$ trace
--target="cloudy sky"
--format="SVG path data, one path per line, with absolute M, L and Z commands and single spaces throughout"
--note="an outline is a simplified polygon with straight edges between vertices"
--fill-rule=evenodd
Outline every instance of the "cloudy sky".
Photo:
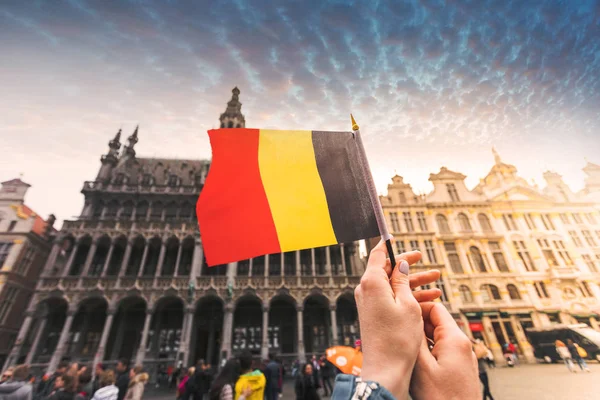
M 523 177 L 542 183 L 542 171 L 549 169 L 560 172 L 574 189 L 582 188 L 584 157 L 600 164 L 600 1 L 415 0 L 409 1 L 209 1 L 0 1 L 0 180 L 5 180 L 24 174 L 23 179 L 33 185 L 26 202 L 44 216 L 53 211 L 62 221 L 81 212 L 83 181 L 94 179 L 109 140 L 121 126 L 127 134 L 140 124 L 138 155 L 200 159 L 211 156 L 206 130 L 216 126 L 235 85 L 239 86 L 248 128 L 349 130 L 349 114 L 353 112 L 361 128 L 378 187 L 383 190 L 395 170 L 418 191 L 430 191 L 429 174 L 444 165 L 467 175 L 470 188 L 487 173 L 493 161 L 490 149 L 495 144 L 505 161 L 515 164 Z

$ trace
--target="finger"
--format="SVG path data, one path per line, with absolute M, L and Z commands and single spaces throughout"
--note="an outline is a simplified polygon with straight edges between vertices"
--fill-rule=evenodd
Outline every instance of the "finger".
M 426 336 L 424 334 L 421 341 L 420 350 L 417 357 L 414 369 L 424 369 L 426 372 L 432 369 L 437 364 L 437 360 L 435 358 L 432 354 L 429 348 L 429 343 Z
M 367 270 L 370 268 L 380 268 L 383 266 L 385 266 L 388 255 L 387 248 L 382 238 L 375 247 L 370 252 L 367 264 Z
M 429 289 L 417 291 L 412 291 L 413 295 L 418 302 L 430 302 L 440 297 L 441 295 L 441 290 L 436 288 L 432 288 L 434 289 Z
M 389 283 L 389 277 L 385 270 L 386 264 L 390 263 L 387 257 L 387 251 L 384 240 L 381 240 L 372 250 L 369 257 L 366 269 L 361 279 L 360 286 L 362 286 L 361 291 L 366 293 L 372 291 L 379 294 L 384 293 L 384 291 L 391 291 Z
M 420 303 L 423 315 L 423 319 L 429 323 L 433 329 L 432 335 L 435 345 L 432 353 L 438 361 L 439 359 L 446 356 L 456 357 L 457 353 L 462 354 L 463 347 L 468 347 L 468 351 L 464 353 L 469 356 L 471 351 L 469 341 L 460 329 L 451 315 L 445 307 L 440 303 Z M 425 323 L 425 331 L 432 329 Z
M 436 281 L 440 278 L 440 271 L 436 270 L 431 270 L 427 271 L 419 272 L 409 275 L 410 287 L 414 289 L 414 288 L 425 285 L 430 284 Z
M 405 301 L 408 299 L 413 297 L 410 287 L 408 275 L 409 273 L 409 263 L 405 260 L 401 260 L 398 265 L 394 270 L 391 277 L 390 282 L 391 287 L 394 293 L 395 300 Z
M 407 261 L 411 265 L 416 263 L 423 257 L 419 251 L 412 251 L 394 255 L 397 262 L 403 259 Z M 389 278 L 391 278 L 392 269 L 390 261 L 388 257 L 384 268 Z

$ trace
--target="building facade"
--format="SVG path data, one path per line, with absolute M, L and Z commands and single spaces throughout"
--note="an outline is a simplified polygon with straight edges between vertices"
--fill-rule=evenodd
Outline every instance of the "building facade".
M 24 204 L 25 195 L 30 186 L 20 179 L 14 179 L 3 183 L 0 192 L 0 366 L 5 364 L 12 347 L 17 341 L 17 337 L 23 318 L 33 294 L 43 266 L 51 247 L 51 239 L 54 233 L 52 226 L 55 220 L 54 216 L 50 216 L 47 222 Z
M 54 370 L 59 361 L 65 357 L 82 362 L 104 362 L 110 364 L 123 357 L 145 365 L 151 373 L 162 365 L 171 365 L 179 361 L 189 365 L 202 358 L 215 365 L 233 353 L 247 349 L 264 358 L 273 350 L 287 362 L 317 353 L 336 343 L 352 344 L 358 336 L 358 322 L 353 290 L 364 270 L 356 243 L 265 256 L 230 264 L 207 268 L 194 209 L 211 163 L 207 160 L 181 160 L 138 157 L 135 151 L 138 135 L 137 127 L 122 147 L 121 130 L 109 143 L 107 153 L 101 157 L 101 165 L 95 181 L 85 182 L 82 191 L 86 201 L 78 220 L 66 221 L 53 244 L 26 318 L 11 355 L 11 363 L 26 362 L 40 369 Z M 236 87 L 225 111 L 220 118 L 221 127 L 242 128 L 246 125 L 239 100 L 239 91 Z
M 380 198 L 391 231 L 394 235 L 398 251 L 421 250 L 424 259 L 416 268 L 436 268 L 442 270 L 442 279 L 435 284 L 442 289 L 442 300 L 468 336 L 485 340 L 498 360 L 503 360 L 502 347 L 510 342 L 518 347 L 520 355 L 532 363 L 535 359 L 525 329 L 559 323 L 585 323 L 599 330 L 600 294 L 600 219 L 598 210 L 600 190 L 600 167 L 589 162 L 584 171 L 587 175 L 585 188 L 579 193 L 573 193 L 557 173 L 545 172 L 546 187 L 542 189 L 518 176 L 516 167 L 504 163 L 494 149 L 495 162 L 490 171 L 473 190 L 468 190 L 464 182 L 465 175 L 442 168 L 439 173 L 429 175 L 434 190 L 426 195 L 416 195 L 400 176 L 394 176 L 385 196 Z

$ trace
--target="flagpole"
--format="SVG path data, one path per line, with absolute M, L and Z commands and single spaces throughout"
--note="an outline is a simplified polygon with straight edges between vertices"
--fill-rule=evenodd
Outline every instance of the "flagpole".
M 389 233 L 377 191 L 374 182 L 360 133 L 359 127 L 351 114 L 352 129 L 354 133 L 360 157 L 363 159 L 360 165 L 364 173 L 369 194 L 375 214 L 377 225 L 382 238 L 385 242 L 391 264 L 392 271 L 395 268 L 396 262 L 393 248 L 391 243 L 392 235 Z

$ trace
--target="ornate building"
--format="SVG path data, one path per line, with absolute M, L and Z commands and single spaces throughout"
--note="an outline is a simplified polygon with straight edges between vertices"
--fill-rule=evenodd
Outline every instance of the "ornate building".
M 541 189 L 518 176 L 516 167 L 503 162 L 494 149 L 495 163 L 485 178 L 471 191 L 464 184 L 465 175 L 443 168 L 429 178 L 434 188 L 430 194 L 417 196 L 400 176 L 394 176 L 385 196 L 381 196 L 381 202 L 399 251 L 419 249 L 423 254 L 423 265 L 416 268 L 436 268 L 442 270 L 442 278 L 436 285 L 442 289 L 442 300 L 455 317 L 458 323 L 469 336 L 484 339 L 498 360 L 502 360 L 502 346 L 511 341 L 528 361 L 534 361 L 532 349 L 527 339 L 527 328 L 553 324 L 584 322 L 597 330 L 600 307 L 600 219 L 598 209 L 600 202 L 600 167 L 589 162 L 583 171 L 588 175 L 585 188 L 579 193 L 573 193 L 558 174 L 550 172 L 544 174 L 547 186 Z
M 11 349 L 15 343 L 25 313 L 34 291 L 43 266 L 51 247 L 51 238 L 54 233 L 52 226 L 56 218 L 51 215 L 46 222 L 23 202 L 30 185 L 18 178 L 9 181 L 3 182 L 0 191 L 0 366 L 4 365 Z
M 110 142 L 95 180 L 84 183 L 82 192 L 86 200 L 81 215 L 77 220 L 65 222 L 54 243 L 11 356 L 11 363 L 26 361 L 40 369 L 54 370 L 59 361 L 65 357 L 83 362 L 104 362 L 110 364 L 120 357 L 129 358 L 153 371 L 160 364 L 172 364 L 180 360 L 186 365 L 202 358 L 215 365 L 233 352 L 248 349 L 265 358 L 270 349 L 289 361 L 322 351 L 334 343 L 352 344 L 358 335 L 357 316 L 353 290 L 364 270 L 357 243 L 266 256 L 211 268 L 206 265 L 194 209 L 210 165 L 209 160 L 190 160 L 143 158 L 136 155 L 135 146 L 138 141 L 137 127 L 122 148 L 120 130 Z M 239 99 L 239 90 L 235 88 L 226 110 L 220 117 L 221 127 L 245 127 Z

